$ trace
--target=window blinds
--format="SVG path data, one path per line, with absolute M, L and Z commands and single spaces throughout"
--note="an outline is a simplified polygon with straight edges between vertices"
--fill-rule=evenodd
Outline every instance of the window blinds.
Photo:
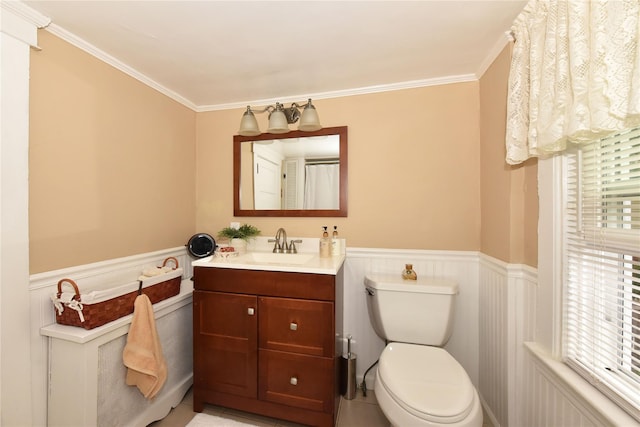
M 565 323 L 564 354 L 567 363 L 640 421 L 640 127 L 627 132 L 582 146 L 578 151 L 566 156 L 566 182 L 564 224 L 564 301 Z

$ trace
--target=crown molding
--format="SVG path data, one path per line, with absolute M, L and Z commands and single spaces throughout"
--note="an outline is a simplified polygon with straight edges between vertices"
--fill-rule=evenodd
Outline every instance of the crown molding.
M 33 9 L 20 1 L 14 0 L 0 0 L 0 7 L 12 13 L 38 28 L 43 28 L 49 25 L 51 22 L 50 18 Z
M 480 65 L 475 75 L 477 80 L 479 80 L 489 68 L 504 49 L 510 42 L 514 40 L 510 32 L 505 32 L 495 43 L 484 60 Z
M 40 49 L 37 45 L 37 29 L 45 27 L 50 24 L 51 19 L 43 15 L 19 1 L 11 0 L 0 0 L 0 32 L 8 35 L 30 46 L 35 49 Z
M 55 24 L 52 24 L 45 29 L 50 32 L 73 45 L 130 76 L 185 106 L 197 112 L 197 107 L 194 103 L 175 92 L 167 88 L 100 49 L 61 27 Z
M 314 100 L 336 98 L 385 92 L 441 85 L 474 81 L 478 80 L 475 74 L 460 75 L 410 81 L 363 87 L 337 91 L 333 91 L 269 99 L 250 100 L 225 104 L 207 105 L 197 107 L 196 111 L 199 112 L 244 108 L 248 105 L 256 106 L 274 104 L 276 101 L 282 103 L 297 102 L 311 98 Z
M 169 89 L 124 63 L 81 38 L 59 26 L 51 23 L 46 29 L 53 34 L 141 82 L 196 112 L 203 112 L 244 108 L 248 105 L 269 105 L 277 101 L 282 103 L 297 102 L 310 98 L 317 100 L 369 94 L 457 83 L 477 81 L 478 77 L 474 74 L 467 74 L 401 82 L 342 90 L 291 96 L 268 99 L 247 100 L 238 102 L 208 105 L 197 105 L 188 99 Z

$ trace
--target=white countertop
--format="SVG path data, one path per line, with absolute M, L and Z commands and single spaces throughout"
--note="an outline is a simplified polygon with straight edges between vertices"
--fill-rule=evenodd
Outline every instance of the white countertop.
M 267 244 L 268 238 L 261 237 L 250 242 L 246 253 L 229 256 L 228 258 L 220 258 L 212 256 L 193 261 L 192 266 L 197 267 L 205 267 L 258 270 L 336 275 L 344 263 L 345 259 L 345 242 L 342 238 L 342 253 L 326 258 L 320 258 L 318 249 L 319 239 L 315 238 L 290 238 L 303 240 L 303 244 L 298 244 L 299 261 L 291 262 L 292 254 L 272 254 L 273 243 Z M 263 255 L 267 260 L 257 260 L 258 256 L 253 254 Z

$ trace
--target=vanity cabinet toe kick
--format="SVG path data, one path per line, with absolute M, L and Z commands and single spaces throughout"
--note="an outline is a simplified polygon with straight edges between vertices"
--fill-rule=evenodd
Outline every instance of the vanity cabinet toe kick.
M 193 325 L 194 341 L 194 378 L 193 399 L 194 411 L 201 412 L 205 403 L 233 408 L 266 416 L 314 426 L 335 426 L 339 403 L 339 360 L 341 352 L 342 310 L 343 279 L 342 268 L 334 275 L 200 267 L 194 267 Z

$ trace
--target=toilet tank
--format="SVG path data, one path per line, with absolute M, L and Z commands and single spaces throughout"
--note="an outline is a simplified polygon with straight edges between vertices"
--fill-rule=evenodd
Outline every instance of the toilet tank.
M 379 336 L 387 341 L 402 342 L 436 346 L 444 346 L 452 334 L 455 299 L 458 292 L 457 282 L 447 279 L 419 278 L 415 281 L 411 280 L 403 280 L 400 274 L 394 275 L 371 274 L 366 276 L 364 282 L 366 289 L 367 304 L 370 320 L 374 329 Z

